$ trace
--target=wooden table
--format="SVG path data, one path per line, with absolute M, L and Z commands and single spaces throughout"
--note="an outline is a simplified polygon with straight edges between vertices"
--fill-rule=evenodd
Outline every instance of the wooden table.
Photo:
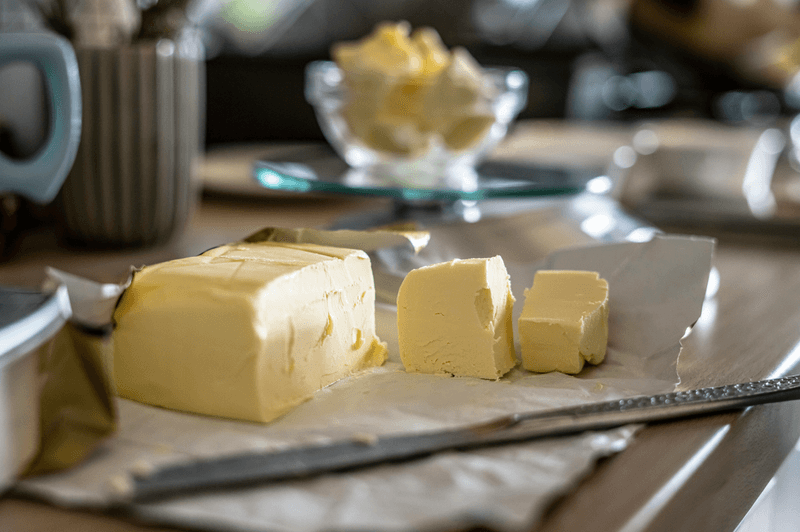
M 554 504 L 543 522 L 533 524 L 533 530 L 630 531 L 638 530 L 659 531 L 701 530 L 705 532 L 734 530 L 800 437 L 800 403 L 757 406 L 742 412 L 649 426 L 640 432 L 626 450 L 602 462 L 574 492 Z M 781 365 L 791 370 L 800 358 L 800 241 L 772 240 L 763 235 L 746 238 L 735 235 L 720 235 L 715 262 L 720 274 L 719 294 L 705 305 L 703 316 L 686 342 L 678 369 L 691 386 L 704 386 L 765 378 Z M 386 200 L 317 200 L 275 199 L 243 200 L 216 197 L 203 199 L 185 232 L 166 245 L 151 249 L 128 251 L 90 251 L 62 248 L 48 228 L 41 228 L 23 237 L 16 253 L 0 265 L 0 284 L 37 286 L 43 277 L 43 266 L 48 265 L 106 282 L 123 279 L 131 265 L 151 263 L 195 253 L 238 238 L 262 226 L 321 226 L 359 210 L 389 208 Z M 60 509 L 35 501 L 7 497 L 0 500 L 0 529 L 19 531 L 139 531 L 160 529 L 124 520 L 118 516 Z
M 800 403 L 758 406 L 741 413 L 710 416 L 689 421 L 652 425 L 643 430 L 628 449 L 602 464 L 573 495 L 555 506 L 541 530 L 572 530 L 725 531 L 734 530 L 800 437 Z M 797 242 L 761 245 L 721 234 L 714 261 L 720 273 L 720 287 L 716 300 L 704 306 L 703 315 L 687 340 L 679 364 L 680 375 L 692 377 L 685 383 L 689 388 L 751 380 L 768 376 L 783 360 L 791 373 L 800 358 L 800 248 Z

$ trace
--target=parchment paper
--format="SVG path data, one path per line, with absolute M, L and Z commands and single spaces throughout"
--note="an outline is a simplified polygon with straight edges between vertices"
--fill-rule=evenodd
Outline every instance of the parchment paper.
M 358 435 L 419 432 L 478 422 L 498 415 L 672 391 L 678 382 L 676 366 L 682 336 L 699 317 L 710 269 L 714 241 L 704 238 L 657 236 L 649 242 L 612 244 L 557 252 L 540 265 L 507 263 L 516 300 L 516 315 L 522 310 L 523 289 L 531 284 L 536 268 L 596 270 L 610 283 L 609 349 L 605 362 L 574 377 L 556 373 L 537 375 L 517 368 L 499 382 L 405 373 L 398 357 L 394 307 L 379 305 L 377 310 L 378 334 L 390 345 L 390 360 L 385 366 L 336 383 L 276 422 L 260 425 L 195 416 L 119 400 L 119 432 L 84 464 L 69 471 L 25 480 L 17 486 L 17 491 L 64 505 L 102 507 L 111 503 L 110 481 L 132 469 L 234 452 L 275 449 L 299 443 L 322 442 Z M 129 507 L 139 517 L 157 522 L 211 529 L 296 531 L 307 532 L 359 529 L 401 531 L 483 525 L 507 532 L 530 527 L 554 498 L 570 490 L 591 469 L 598 458 L 623 450 L 638 428 L 631 426 L 615 430 L 467 452 L 447 452 L 417 461 L 304 480 L 188 496 Z

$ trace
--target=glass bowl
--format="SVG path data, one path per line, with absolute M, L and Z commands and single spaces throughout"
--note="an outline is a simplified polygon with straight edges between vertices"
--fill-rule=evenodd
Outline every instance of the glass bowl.
M 352 168 L 369 172 L 373 178 L 401 184 L 436 187 L 444 179 L 452 185 L 454 176 L 467 175 L 507 134 L 509 126 L 526 104 L 529 78 L 523 71 L 513 68 L 484 68 L 480 84 L 471 87 L 454 85 L 443 88 L 423 85 L 401 79 L 388 80 L 375 77 L 346 75 L 333 61 L 315 61 L 306 67 L 305 96 L 314 109 L 323 134 L 340 157 Z

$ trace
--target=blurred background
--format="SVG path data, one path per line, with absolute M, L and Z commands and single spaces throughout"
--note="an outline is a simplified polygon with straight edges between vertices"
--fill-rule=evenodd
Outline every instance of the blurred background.
M 327 59 L 333 42 L 361 38 L 382 20 L 407 20 L 414 26 L 436 27 L 447 46 L 464 45 L 482 64 L 513 65 L 528 71 L 531 81 L 528 105 L 520 118 L 560 118 L 626 121 L 665 117 L 703 117 L 730 123 L 768 124 L 800 108 L 800 91 L 794 78 L 800 67 L 800 10 L 794 0 L 314 0 L 138 0 L 135 5 L 142 11 L 141 36 L 170 35 L 190 28 L 200 32 L 207 56 L 206 143 L 322 138 L 311 108 L 303 99 L 303 69 L 310 60 Z M 3 150 L 24 156 L 34 151 L 45 131 L 40 122 L 20 118 L 35 111 L 38 95 L 27 89 L 37 75 L 19 66 L 4 68 L 0 76 L 0 124 Z M 69 11 L 82 11 L 84 16 L 111 17 L 120 5 L 135 0 L 98 2 L 86 0 L 1 0 L 0 5 L 0 31 L 68 31 Z
M 617 165 L 644 175 L 632 190 L 629 203 L 641 208 L 656 188 L 673 197 L 676 190 L 652 183 L 667 174 L 672 183 L 687 184 L 705 200 L 731 183 L 720 185 L 720 175 L 733 183 L 736 206 L 725 191 L 716 214 L 742 216 L 741 205 L 752 207 L 753 201 L 741 197 L 745 178 L 773 185 L 779 156 L 793 176 L 781 192 L 794 203 L 791 228 L 795 229 L 800 195 L 794 139 L 800 127 L 790 125 L 800 106 L 800 9 L 796 0 L 164 0 L 0 0 L 0 32 L 55 31 L 84 46 L 93 44 L 105 27 L 105 39 L 124 41 L 191 36 L 202 43 L 205 72 L 201 106 L 201 145 L 206 151 L 223 146 L 324 139 L 312 108 L 303 98 L 304 68 L 310 61 L 329 58 L 332 43 L 364 37 L 378 22 L 406 20 L 414 27 L 433 26 L 448 47 L 465 46 L 482 65 L 507 65 L 525 69 L 530 79 L 527 105 L 521 119 L 596 126 L 609 132 L 625 126 L 622 143 L 632 145 L 637 159 L 615 151 Z M 22 159 L 36 152 L 47 132 L 43 90 L 36 70 L 26 65 L 8 65 L 0 69 L 0 151 Z M 694 203 L 686 210 L 651 208 L 649 215 L 696 216 L 707 211 Z M 5 226 L 17 223 L 18 197 L 2 197 Z M 546 147 L 550 153 L 577 150 L 586 137 L 580 135 Z M 773 200 L 760 215 L 752 209 L 744 216 L 774 219 L 776 208 Z M 686 155 L 694 148 L 705 150 L 703 160 L 689 164 Z M 684 123 L 694 119 L 689 129 L 664 129 L 664 123 Z M 662 123 L 661 129 L 642 133 L 640 123 Z M 589 128 L 597 144 L 616 142 Z M 745 175 L 754 160 L 760 165 L 756 177 Z M 714 176 L 703 170 L 715 165 Z M 675 156 L 683 162 L 675 171 Z

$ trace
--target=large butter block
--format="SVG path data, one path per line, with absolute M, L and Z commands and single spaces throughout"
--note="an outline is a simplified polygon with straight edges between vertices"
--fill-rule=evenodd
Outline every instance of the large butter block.
M 135 273 L 115 312 L 114 351 L 114 378 L 119 396 L 162 407 L 202 414 L 267 423 L 309 398 L 321 388 L 362 369 L 384 363 L 387 349 L 375 335 L 374 283 L 368 256 L 363 251 L 313 245 L 263 242 L 222 246 L 201 255 L 150 266 Z
M 580 372 L 586 362 L 597 365 L 605 359 L 608 335 L 608 283 L 595 272 L 555 270 L 537 272 L 531 289 L 525 291 L 525 302 L 518 324 L 523 368 L 531 371 L 544 372 L 558 371 L 573 374 Z
M 507 272 L 501 256 L 487 259 L 456 260 L 412 270 L 405 278 L 399 290 L 397 304 L 398 337 L 401 359 L 407 371 L 498 379 L 516 365 L 516 354 L 514 349 L 512 312 L 514 301 Z

